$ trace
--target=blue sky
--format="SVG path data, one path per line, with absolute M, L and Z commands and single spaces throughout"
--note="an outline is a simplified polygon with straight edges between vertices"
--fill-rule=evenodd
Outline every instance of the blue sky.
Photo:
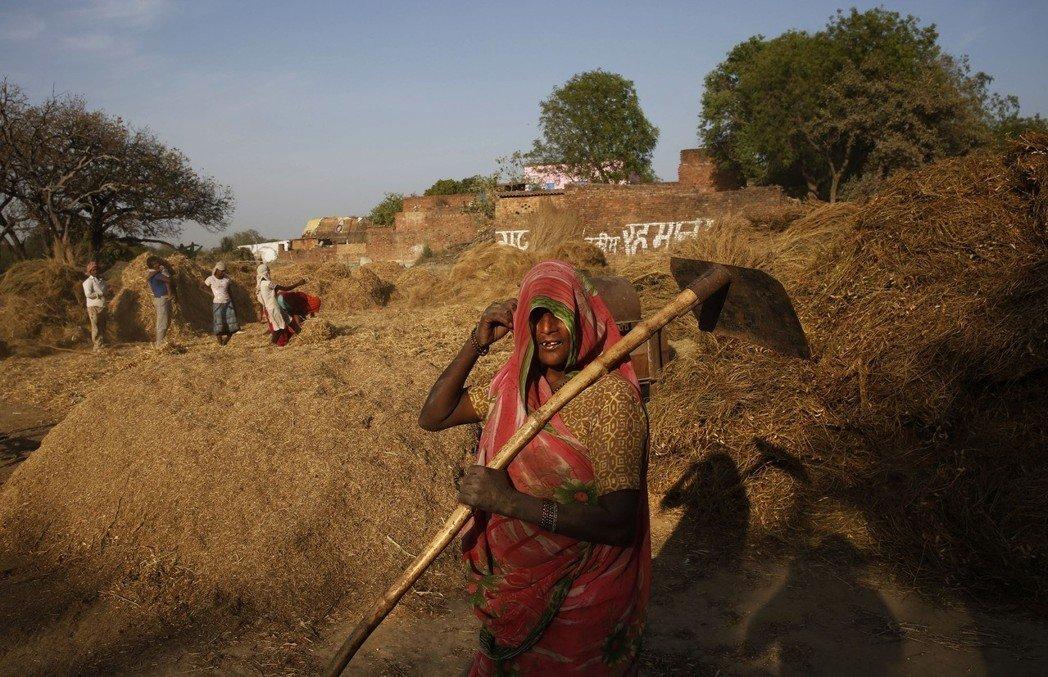
M 147 128 L 188 154 L 197 168 L 233 188 L 238 201 L 230 230 L 253 227 L 271 236 L 292 236 L 313 216 L 364 214 L 388 191 L 421 192 L 436 179 L 492 172 L 495 158 L 529 146 L 536 133 L 539 101 L 576 72 L 599 68 L 621 73 L 635 82 L 644 111 L 661 132 L 654 167 L 663 179 L 675 180 L 679 149 L 696 146 L 701 81 L 735 43 L 759 32 L 771 36 L 790 28 L 819 29 L 843 2 L 616 2 L 499 4 L 450 2 L 175 2 L 171 0 L 90 0 L 70 2 L 0 0 L 0 72 L 37 100 L 53 91 L 83 94 L 89 103 Z M 1024 114 L 1048 114 L 1047 1 L 947 2 L 878 3 L 937 25 L 946 51 L 969 55 L 973 67 L 995 76 L 995 90 L 1020 96 Z M 213 244 L 218 238 L 189 225 L 182 239 Z

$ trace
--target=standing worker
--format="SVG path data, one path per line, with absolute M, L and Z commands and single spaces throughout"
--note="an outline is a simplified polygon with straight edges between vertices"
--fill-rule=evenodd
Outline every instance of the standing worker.
M 94 351 L 100 351 L 103 345 L 103 339 L 105 316 L 105 297 L 107 290 L 106 283 L 97 276 L 99 267 L 96 261 L 90 261 L 86 267 L 87 278 L 83 281 L 83 288 L 86 299 L 86 308 L 90 323 L 91 337 Z
M 231 336 L 239 330 L 236 314 L 229 292 L 230 280 L 226 274 L 226 265 L 224 261 L 220 261 L 215 264 L 211 275 L 205 280 L 205 284 L 212 289 L 213 297 L 213 331 L 220 345 L 226 345 L 229 341 Z
M 156 315 L 156 329 L 155 346 L 159 348 L 163 345 L 170 322 L 173 292 L 171 280 L 172 275 L 168 266 L 159 256 L 149 256 L 147 260 L 146 278 L 152 293 Z
M 469 675 L 536 674 L 636 675 L 651 581 L 649 517 L 646 490 L 647 423 L 636 376 L 628 360 L 564 406 L 503 471 L 484 467 L 528 417 L 580 370 L 621 338 L 614 320 L 604 301 L 572 266 L 557 260 L 537 264 L 524 278 L 518 300 L 491 304 L 461 349 L 433 386 L 418 420 L 423 428 L 433 431 L 483 421 L 477 461 L 460 481 L 459 502 L 477 509 L 461 540 L 471 602 L 481 623 L 480 646 Z M 479 357 L 511 330 L 515 348 L 489 385 L 465 388 L 465 380 Z

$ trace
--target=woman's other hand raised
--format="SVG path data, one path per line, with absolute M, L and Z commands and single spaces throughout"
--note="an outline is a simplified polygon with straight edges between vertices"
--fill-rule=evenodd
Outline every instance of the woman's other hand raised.
M 482 313 L 476 329 L 476 338 L 482 347 L 487 347 L 504 337 L 513 329 L 513 318 L 517 305 L 517 299 L 508 299 L 501 301 L 497 301 L 488 306 Z

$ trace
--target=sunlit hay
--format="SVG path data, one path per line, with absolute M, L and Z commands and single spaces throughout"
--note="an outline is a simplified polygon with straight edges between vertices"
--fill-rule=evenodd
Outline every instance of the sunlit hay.
M 391 294 L 390 301 L 410 305 L 417 305 L 434 302 L 431 295 L 434 289 L 445 280 L 446 276 L 425 265 L 418 265 L 409 268 L 397 278 L 394 290 Z
M 175 254 L 164 259 L 171 268 L 174 292 L 168 336 L 177 342 L 191 336 L 213 332 L 213 292 L 203 283 L 212 271 L 203 267 L 193 260 L 180 254 Z M 120 273 L 121 286 L 108 306 L 110 320 L 108 326 L 111 337 L 119 341 L 149 341 L 155 336 L 156 313 L 152 293 L 146 278 L 146 261 L 150 254 L 144 253 L 129 262 Z M 230 275 L 231 282 L 229 291 L 239 323 L 245 324 L 256 320 L 253 288 L 246 288 L 239 267 L 236 276 Z
M 652 478 L 663 487 L 713 448 L 724 449 L 744 468 L 755 448 L 798 464 L 803 473 L 787 474 L 800 485 L 771 482 L 766 492 L 751 490 L 756 474 L 746 480 L 752 512 L 751 538 L 789 521 L 777 507 L 800 486 L 805 506 L 822 505 L 810 529 L 865 531 L 855 537 L 916 580 L 934 580 L 981 594 L 1023 593 L 1026 599 L 1048 600 L 1048 584 L 1039 559 L 1048 542 L 1046 503 L 1032 496 L 1048 487 L 1048 461 L 1041 450 L 1048 445 L 1048 408 L 1041 392 L 1048 359 L 1048 270 L 1044 229 L 1030 203 L 1040 192 L 1025 156 L 1048 150 L 1027 141 L 1022 151 L 1007 158 L 984 154 L 949 160 L 889 179 L 868 204 L 823 206 L 749 246 L 745 229 L 733 233 L 735 246 L 693 251 L 729 262 L 749 261 L 777 275 L 793 298 L 816 357 L 810 362 L 785 359 L 733 339 L 687 336 L 695 350 L 666 369 L 652 396 Z M 670 294 L 664 261 L 614 261 L 649 296 Z M 839 520 L 826 505 L 841 505 Z
M 361 267 L 374 273 L 379 279 L 388 284 L 396 285 L 400 276 L 405 273 L 406 268 L 399 263 L 392 261 L 375 261 Z
M 590 275 L 602 275 L 606 272 L 607 262 L 604 252 L 595 245 L 584 240 L 562 242 L 547 250 L 539 252 L 536 257 L 539 260 L 559 260 L 567 262 Z
M 72 267 L 49 260 L 38 259 L 19 262 L 11 266 L 0 278 L 0 339 L 6 341 L 14 352 L 23 352 L 31 347 L 68 346 L 86 339 L 88 322 L 82 288 L 82 283 L 85 277 Z
M 551 250 L 562 243 L 582 241 L 585 231 L 585 225 L 582 221 L 572 210 L 555 206 L 547 202 L 541 202 L 538 208 L 533 212 L 527 215 L 518 227 L 528 230 L 528 251 L 539 254 Z
M 328 320 L 317 316 L 306 321 L 296 338 L 297 342 L 305 344 L 317 344 L 329 341 L 338 335 L 338 328 Z
M 446 280 L 433 292 L 432 302 L 481 302 L 516 296 L 521 279 L 535 263 L 534 255 L 514 247 L 493 242 L 488 242 L 476 246 L 464 252 L 453 266 Z
M 740 209 L 739 215 L 749 221 L 757 228 L 770 231 L 783 231 L 795 221 L 809 213 L 812 209 L 816 208 L 816 204 L 808 202 L 787 201 L 776 204 L 763 204 L 757 203 L 745 206 Z
M 271 622 L 288 631 L 322 622 L 333 610 L 348 616 L 363 611 L 422 547 L 455 505 L 454 482 L 460 463 L 472 455 L 473 433 L 463 428 L 433 435 L 418 428 L 417 419 L 426 388 L 460 346 L 476 316 L 474 307 L 446 306 L 354 315 L 354 332 L 329 339 L 325 351 L 299 341 L 280 349 L 250 344 L 197 348 L 180 355 L 149 355 L 87 394 L 4 485 L 0 495 L 0 549 L 13 563 L 0 584 L 0 598 L 20 608 L 0 621 L 0 667 L 15 673 L 26 655 L 42 656 L 41 671 L 82 671 L 185 629 L 217 633 L 248 623 Z M 48 652 L 49 633 L 13 632 L 10 624 L 65 608 L 77 608 L 77 614 L 52 621 L 78 640 L 74 651 Z M 450 550 L 415 588 L 439 596 L 458 593 L 462 584 L 456 555 Z M 20 595 L 18 582 L 30 574 L 38 578 L 31 599 Z

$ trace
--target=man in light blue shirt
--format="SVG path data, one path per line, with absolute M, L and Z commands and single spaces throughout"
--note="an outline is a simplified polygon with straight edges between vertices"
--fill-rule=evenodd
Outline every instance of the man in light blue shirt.
M 171 274 L 169 269 L 161 258 L 157 256 L 149 256 L 147 260 L 146 278 L 151 291 L 156 312 L 156 332 L 155 344 L 158 348 L 163 345 L 170 322 L 172 294 Z

